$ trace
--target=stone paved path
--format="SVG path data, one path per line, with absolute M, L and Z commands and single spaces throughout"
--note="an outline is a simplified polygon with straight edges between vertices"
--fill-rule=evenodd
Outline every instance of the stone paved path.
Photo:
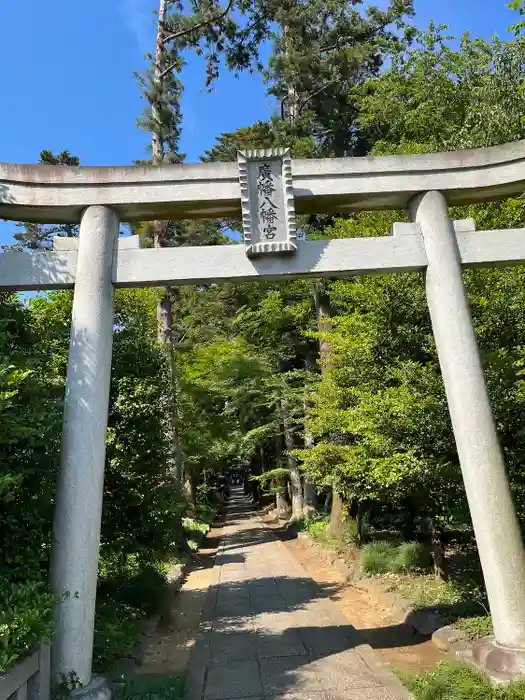
M 186 681 L 186 700 L 274 699 L 291 700 L 396 700 L 412 697 L 388 669 L 382 666 L 371 648 L 361 643 L 358 633 L 339 612 L 329 597 L 334 591 L 313 581 L 280 541 L 267 529 L 239 490 L 233 490 L 224 536 L 217 554 L 196 645 L 191 658 Z

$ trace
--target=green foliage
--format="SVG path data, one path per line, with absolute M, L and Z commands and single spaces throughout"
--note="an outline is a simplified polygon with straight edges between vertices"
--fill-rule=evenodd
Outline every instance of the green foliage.
M 0 584 L 0 673 L 4 672 L 29 650 L 41 639 L 49 640 L 52 632 L 51 615 L 55 600 L 44 583 L 32 582 L 14 584 L 4 579 Z
M 454 579 L 443 581 L 437 580 L 433 574 L 418 574 L 417 576 L 405 577 L 396 577 L 392 582 L 392 587 L 402 596 L 411 601 L 415 609 L 428 609 L 437 612 L 442 616 L 444 623 L 451 624 L 459 620 L 477 617 L 484 611 L 486 602 L 483 592 L 469 581 Z
M 203 538 L 206 535 L 210 528 L 209 524 L 203 521 L 188 517 L 186 517 L 182 520 L 185 536 L 191 549 L 195 551 L 198 549 Z
M 329 523 L 325 521 L 321 520 L 317 520 L 309 523 L 307 529 L 309 536 L 316 540 L 323 541 L 326 537 L 328 533 Z
M 136 555 L 127 557 L 126 565 L 121 560 L 117 563 L 108 559 L 104 560 L 99 575 L 99 592 L 103 599 L 107 598 L 117 603 L 129 606 L 147 615 L 152 615 L 160 610 L 165 592 L 166 581 L 165 562 L 151 563 L 144 563 Z
M 38 336 L 33 332 L 29 310 L 14 296 L 3 294 L 0 298 L 0 538 L 2 544 L 0 554 L 0 669 L 4 670 L 35 645 L 40 636 L 47 637 L 51 634 L 50 618 L 53 600 L 46 583 L 47 566 L 51 537 L 50 528 L 55 475 L 57 466 L 61 420 L 61 398 L 63 384 L 46 371 L 46 355 L 36 343 Z
M 462 618 L 455 622 L 455 627 L 457 627 L 464 632 L 467 638 L 471 641 L 493 634 L 492 620 L 490 615 L 480 615 L 477 616 Z
M 375 541 L 364 546 L 361 552 L 361 569 L 366 573 L 373 575 L 386 573 L 392 570 L 393 563 L 396 557 L 396 547 L 392 543 L 385 541 Z
M 138 644 L 142 631 L 140 623 L 141 615 L 140 611 L 133 607 L 110 598 L 98 603 L 96 615 L 93 656 L 93 662 L 95 667 L 103 669 L 113 662 L 126 655 Z
M 525 16 L 525 4 L 524 0 L 512 0 L 508 5 L 509 8 L 518 12 L 519 17 L 522 18 Z M 520 19 L 520 20 L 507 29 L 509 31 L 513 31 L 517 37 L 522 31 L 525 27 L 525 19 Z
M 369 77 L 377 75 L 391 50 L 402 46 L 412 30 L 406 26 L 405 19 L 414 13 L 411 0 L 391 0 L 384 9 L 356 0 L 350 3 L 333 0 L 329 4 L 315 0 L 301 0 L 288 4 L 276 4 L 261 0 L 248 2 L 232 0 L 225 10 L 216 2 L 195 2 L 191 8 L 192 14 L 173 14 L 170 18 L 168 31 L 177 37 L 176 43 L 181 51 L 191 48 L 205 57 L 207 87 L 218 77 L 222 58 L 227 68 L 234 71 L 253 70 L 263 73 L 269 86 L 268 92 L 281 102 L 281 119 L 273 121 L 272 131 L 287 131 L 288 143 L 313 141 L 320 153 L 340 156 L 359 153 L 364 147 L 355 128 L 358 104 L 356 87 Z M 260 52 L 261 44 L 269 39 L 273 40 L 273 50 L 266 66 Z
M 280 467 L 275 469 L 267 471 L 260 475 L 255 475 L 251 477 L 251 480 L 258 481 L 266 492 L 274 494 L 277 493 L 284 494 L 286 491 L 286 484 L 290 473 L 289 469 Z
M 387 541 L 375 541 L 367 544 L 361 549 L 361 567 L 364 572 L 373 575 L 387 573 L 402 573 L 428 570 L 430 563 L 430 555 L 428 546 L 417 542 L 406 542 L 396 545 Z
M 433 670 L 424 672 L 418 675 L 400 674 L 403 681 L 418 700 L 520 700 L 525 698 L 525 682 L 512 683 L 502 686 L 494 686 L 486 676 L 472 666 L 464 663 L 454 662 L 442 662 Z
M 415 542 L 406 542 L 399 545 L 396 549 L 395 558 L 393 562 L 393 572 L 398 573 L 429 570 L 431 563 L 429 547 L 423 543 Z
M 496 38 L 489 42 L 465 34 L 460 41 L 459 48 L 453 48 L 445 27 L 431 23 L 427 31 L 417 31 L 412 49 L 393 56 L 392 68 L 365 86 L 359 119 L 361 127 L 369 132 L 373 139 L 375 153 L 408 153 L 488 146 L 512 141 L 523 138 L 525 126 L 522 119 L 525 96 L 521 90 L 523 57 L 525 49 L 524 37 L 511 42 L 503 42 Z
M 180 519 L 187 505 L 169 469 L 165 406 L 165 360 L 156 343 L 156 291 L 127 291 L 117 293 L 103 520 L 102 524 L 99 609 L 97 616 L 98 661 L 124 653 L 126 645 L 138 635 L 138 618 L 160 604 L 164 582 L 163 563 L 177 556 L 184 537 Z M 37 297 L 24 306 L 15 296 L 2 295 L 0 307 L 0 536 L 3 544 L 0 559 L 2 624 L 7 626 L 3 635 L 2 664 L 12 663 L 41 636 L 50 634 L 51 599 L 46 584 L 50 550 L 55 478 L 60 444 L 64 383 L 68 349 L 71 294 L 66 292 Z M 113 613 L 112 605 L 120 608 L 120 614 Z

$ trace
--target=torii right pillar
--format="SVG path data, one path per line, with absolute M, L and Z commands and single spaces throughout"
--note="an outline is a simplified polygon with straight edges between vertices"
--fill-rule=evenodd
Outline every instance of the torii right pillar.
M 426 275 L 426 295 L 459 458 L 487 592 L 494 630 L 494 639 L 481 641 L 474 646 L 474 660 L 494 675 L 525 673 L 525 552 L 486 386 L 479 350 L 473 326 L 466 290 L 463 283 L 460 252 L 445 198 L 440 192 L 433 191 L 417 196 L 410 204 L 411 218 L 419 224 L 428 260 Z

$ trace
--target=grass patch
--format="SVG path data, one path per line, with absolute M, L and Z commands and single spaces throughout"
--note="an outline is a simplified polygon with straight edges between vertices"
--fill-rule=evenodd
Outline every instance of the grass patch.
M 360 563 L 363 572 L 373 575 L 381 574 L 391 572 L 396 555 L 396 547 L 392 543 L 385 541 L 377 541 L 367 544 L 361 551 Z
M 115 700 L 181 700 L 183 696 L 184 686 L 184 682 L 182 678 L 177 676 L 146 675 L 141 676 L 137 676 L 130 678 L 123 678 L 121 682 L 115 683 Z
M 482 590 L 475 586 L 467 586 L 462 582 L 452 580 L 444 581 L 439 581 L 431 574 L 412 576 L 399 576 L 392 582 L 391 589 L 411 601 L 416 609 L 429 609 L 442 615 L 446 624 L 454 623 L 461 618 L 478 618 L 486 615 L 485 600 Z
M 392 590 L 396 590 L 404 597 L 412 601 L 416 608 L 424 608 L 437 609 L 447 606 L 457 606 L 465 601 L 465 592 L 462 587 L 457 585 L 452 581 L 438 581 L 433 574 L 424 574 L 416 577 L 398 577 L 392 585 Z
M 414 695 L 417 700 L 525 700 L 525 682 L 512 683 L 507 686 L 494 686 L 487 676 L 466 664 L 457 662 L 441 662 L 432 670 L 415 675 L 404 673 L 398 673 L 399 677 Z
M 481 615 L 479 616 L 475 616 L 468 618 L 463 618 L 456 621 L 455 626 L 463 631 L 468 639 L 471 641 L 491 635 L 493 632 L 492 620 L 490 615 Z
M 417 542 L 405 542 L 396 547 L 396 554 L 393 566 L 396 573 L 428 570 L 432 562 L 429 547 L 423 543 Z
M 14 583 L 8 580 L 2 580 L 0 584 L 0 673 L 4 673 L 31 649 L 40 638 L 50 639 L 53 631 L 52 615 L 55 599 L 46 583 L 37 581 L 28 581 L 24 583 Z

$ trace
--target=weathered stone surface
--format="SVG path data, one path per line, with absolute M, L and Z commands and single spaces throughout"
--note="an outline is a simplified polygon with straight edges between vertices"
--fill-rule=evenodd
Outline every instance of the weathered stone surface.
M 475 663 L 487 671 L 491 675 L 497 679 L 525 678 L 525 651 L 518 649 L 511 649 L 499 646 L 493 637 L 488 637 L 476 641 L 472 646 L 472 658 Z
M 443 193 L 428 191 L 412 200 L 410 208 L 412 218 L 419 226 L 424 240 L 428 263 L 425 277 L 426 295 L 453 430 L 491 613 L 497 643 L 507 648 L 525 648 L 525 551 L 485 380 L 484 372 L 462 275 L 461 256 L 456 236 L 448 211 L 448 203 Z
M 56 679 L 74 672 L 85 686 L 91 681 L 95 609 L 105 462 L 106 436 L 112 353 L 114 290 L 111 280 L 113 247 L 119 231 L 119 223 L 115 213 L 105 207 L 93 206 L 84 211 L 80 228 L 77 277 L 73 301 L 67 379 L 64 407 L 64 427 L 56 494 L 54 521 L 54 538 L 51 563 L 51 580 L 58 603 L 55 608 L 55 633 L 52 646 L 52 675 Z
M 72 691 L 70 697 L 76 700 L 111 700 L 112 694 L 112 685 L 107 679 L 101 676 L 93 676 L 90 682 L 83 687 Z
M 296 251 L 296 230 L 293 186 L 291 168 L 291 157 L 289 149 L 259 149 L 261 150 L 241 151 L 238 155 L 239 173 L 245 249 L 248 256 Z
M 157 167 L 76 167 L 8 164 L 0 164 L 0 216 L 7 219 L 48 223 L 78 222 L 83 209 L 94 204 L 112 207 L 123 221 L 139 221 L 159 219 L 218 218 L 239 215 L 241 194 L 237 163 L 180 164 Z M 524 187 L 525 140 L 489 148 L 421 155 L 299 160 L 293 161 L 294 195 L 298 215 L 320 211 L 318 200 L 322 197 L 323 211 L 344 212 L 355 210 L 405 209 L 410 199 L 423 188 L 443 191 L 450 205 L 464 204 L 522 194 Z
M 227 663 L 217 662 L 211 662 L 208 667 L 204 696 L 204 700 L 219 700 L 233 698 L 240 698 L 262 695 L 262 689 L 257 660 L 235 660 Z
M 112 281 L 116 287 L 135 287 L 194 284 L 236 280 L 244 281 L 283 278 L 293 279 L 307 276 L 324 277 L 342 277 L 380 272 L 423 271 L 428 263 L 421 234 L 398 236 L 383 236 L 375 238 L 299 242 L 295 255 L 283 260 L 279 256 L 248 259 L 242 246 L 206 246 L 137 250 L 119 248 L 114 256 Z M 22 252 L 0 253 L 0 290 L 23 291 L 72 288 L 76 279 L 77 255 L 75 251 L 50 252 L 37 256 Z M 525 229 L 501 230 L 459 233 L 457 236 L 462 265 L 490 266 L 504 263 L 516 264 L 525 262 Z
M 383 668 L 372 649 L 366 645 L 358 647 L 357 632 L 340 613 L 329 597 L 330 592 L 312 580 L 300 565 L 292 559 L 286 547 L 265 529 L 239 492 L 234 492 L 216 567 L 221 570 L 213 578 L 220 583 L 209 588 L 212 602 L 208 607 L 208 615 L 191 656 L 186 683 L 186 700 L 368 700 L 398 700 L 411 698 L 388 669 Z M 226 555 L 230 547 L 235 547 L 236 555 L 242 554 L 244 565 L 244 580 L 223 580 L 222 570 L 232 566 Z M 245 608 L 249 600 L 250 615 L 221 615 L 221 609 Z M 257 569 L 256 577 L 250 574 Z
M 448 651 L 455 643 L 461 642 L 465 639 L 464 634 L 458 629 L 452 626 L 444 626 L 435 631 L 432 635 L 432 641 L 438 648 L 444 651 Z
M 438 614 L 429 611 L 409 610 L 404 617 L 404 623 L 410 626 L 422 635 L 425 636 L 430 636 L 443 625 L 443 618 Z

